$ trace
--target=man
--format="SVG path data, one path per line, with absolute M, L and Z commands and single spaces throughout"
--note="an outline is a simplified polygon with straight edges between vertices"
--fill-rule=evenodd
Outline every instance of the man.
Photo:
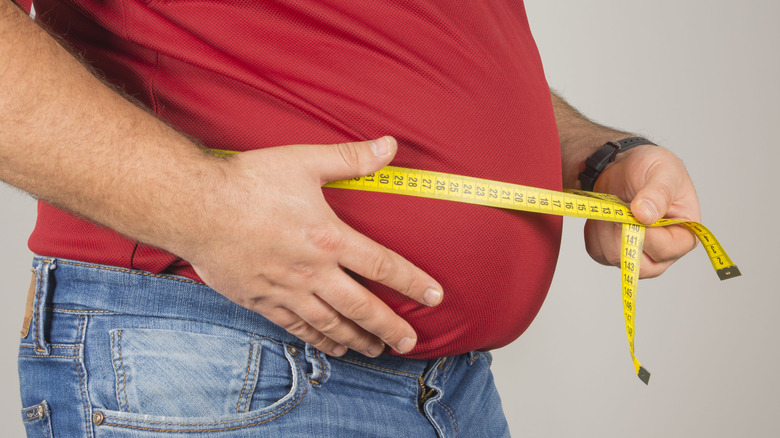
M 507 429 L 489 370 L 489 355 L 474 352 L 505 346 L 525 330 L 541 306 L 554 270 L 560 236 L 560 218 L 399 196 L 321 189 L 323 183 L 369 174 L 390 163 L 554 189 L 576 187 L 586 159 L 606 143 L 633 136 L 589 122 L 548 89 L 522 6 L 513 2 L 278 2 L 40 2 L 34 4 L 36 18 L 75 49 L 110 82 L 142 103 L 137 106 L 100 81 L 10 3 L 2 2 L 2 136 L 0 142 L 0 178 L 43 199 L 30 246 L 38 255 L 19 363 L 27 431 L 46 426 L 61 436 L 186 433 L 207 436 L 400 436 L 507 435 Z M 682 162 L 666 149 L 646 144 L 621 153 L 596 181 L 595 189 L 631 200 L 633 213 L 645 224 L 665 216 L 698 220 L 698 201 Z M 643 276 L 658 275 L 696 244 L 684 228 L 649 229 L 643 257 Z M 589 223 L 585 229 L 589 252 L 598 261 L 615 265 L 619 256 L 619 229 L 610 224 Z M 225 159 L 206 154 L 190 136 L 210 148 L 248 151 Z

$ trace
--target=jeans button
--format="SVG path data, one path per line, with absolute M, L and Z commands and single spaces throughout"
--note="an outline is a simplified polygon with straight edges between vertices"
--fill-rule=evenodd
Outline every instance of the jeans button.
M 291 345 L 288 345 L 286 349 L 290 356 L 295 357 L 299 354 L 299 350 L 295 347 Z

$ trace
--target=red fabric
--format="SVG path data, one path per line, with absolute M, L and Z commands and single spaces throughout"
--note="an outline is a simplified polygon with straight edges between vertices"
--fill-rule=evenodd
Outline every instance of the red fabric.
M 25 12 L 30 13 L 32 4 L 32 0 L 14 0 L 17 4 L 21 6 L 21 7 Z
M 61 34 L 107 76 L 167 120 L 214 148 L 240 150 L 299 143 L 323 144 L 394 135 L 400 143 L 394 165 L 467 175 L 554 189 L 561 187 L 560 154 L 549 92 L 521 2 L 505 0 L 464 1 L 440 0 L 397 1 L 291 0 L 268 2 L 245 1 L 35 0 L 37 18 Z M 426 358 L 500 347 L 514 340 L 528 327 L 544 300 L 555 266 L 560 240 L 560 218 L 419 198 L 324 188 L 328 202 L 346 223 L 404 256 L 443 283 L 445 300 L 438 308 L 426 308 L 376 283 L 367 286 L 414 326 L 420 337 L 412 357 Z M 172 272 L 196 278 L 191 268 L 175 256 L 132 241 L 41 203 L 37 227 L 28 242 L 35 253 L 161 272 Z

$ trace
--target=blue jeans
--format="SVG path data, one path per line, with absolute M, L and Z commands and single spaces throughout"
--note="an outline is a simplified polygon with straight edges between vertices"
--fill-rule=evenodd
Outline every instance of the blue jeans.
M 499 437 L 510 436 L 490 370 L 491 356 L 486 352 L 429 360 L 416 360 L 387 355 L 374 359 L 352 352 L 341 358 L 328 357 L 259 315 L 229 301 L 208 287 L 184 278 L 64 260 L 35 259 L 30 301 L 28 334 L 22 339 L 19 356 L 23 420 L 29 437 L 330 437 Z

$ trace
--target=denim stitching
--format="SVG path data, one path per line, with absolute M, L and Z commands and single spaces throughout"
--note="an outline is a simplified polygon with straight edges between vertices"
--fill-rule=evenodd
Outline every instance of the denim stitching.
M 111 313 L 111 311 L 105 310 L 92 310 L 70 309 L 66 309 L 51 307 L 46 307 L 45 310 L 71 313 L 75 313 L 79 314 L 84 313 Z
M 51 348 L 58 349 L 73 349 L 77 350 L 82 348 L 82 346 L 76 345 L 72 346 L 68 346 L 62 345 L 63 346 L 57 345 L 53 345 L 49 347 Z M 33 346 L 25 344 L 21 344 L 19 348 L 34 348 Z
M 304 397 L 307 391 L 307 385 L 303 382 L 300 369 L 299 373 L 300 386 L 295 395 L 297 401 L 291 406 L 292 401 L 279 407 L 276 411 L 264 413 L 257 417 L 245 419 L 240 421 L 251 420 L 264 417 L 280 411 L 277 416 L 247 425 L 217 429 L 182 431 L 172 431 L 168 429 L 149 428 L 105 422 L 104 425 L 140 430 L 166 432 L 214 432 L 235 430 L 255 426 L 269 422 L 285 414 L 297 406 Z M 189 284 L 200 285 L 206 285 L 204 283 L 190 279 L 135 270 L 62 260 L 56 262 L 73 266 L 91 268 L 176 281 Z M 85 405 L 85 423 L 90 426 L 91 409 L 89 405 L 87 391 L 85 384 L 86 374 L 79 362 L 79 356 L 50 356 L 72 359 L 76 359 L 82 397 Z M 380 367 L 353 360 L 345 359 L 351 362 L 373 368 L 410 376 L 417 376 L 414 374 Z M 111 313 L 110 311 L 88 310 L 53 309 L 62 311 L 78 313 Z M 185 424 L 191 426 L 200 426 L 215 425 L 233 422 L 238 420 Z M 42 291 L 40 281 L 37 281 L 36 306 Z M 83 315 L 79 315 L 80 324 L 79 331 L 83 328 L 84 324 Z M 177 425 L 180 423 L 152 422 L 147 422 L 151 424 L 164 424 Z M 42 263 L 52 263 L 54 259 L 40 259 Z M 40 358 L 36 355 L 18 355 L 22 357 Z M 92 438 L 92 429 L 88 425 L 86 429 Z M 105 419 L 122 420 L 120 418 L 105 416 Z M 38 327 L 34 327 L 37 335 Z
M 91 425 L 91 406 L 89 400 L 86 383 L 86 370 L 84 367 L 83 356 L 83 348 L 79 350 L 82 352 L 74 361 L 78 372 L 80 390 L 82 398 L 84 417 L 84 423 L 88 438 L 93 436 L 93 433 Z M 83 347 L 85 342 L 86 323 L 87 323 L 88 316 L 80 315 L 78 317 L 79 324 L 78 325 L 79 341 Z
M 47 355 L 46 358 L 55 358 L 74 359 L 78 359 L 78 356 L 72 356 L 52 355 Z M 18 357 L 40 358 L 42 357 L 39 355 L 31 355 L 19 354 Z
M 293 399 L 278 408 L 277 410 L 260 414 L 258 416 L 240 420 L 232 420 L 197 423 L 183 423 L 148 421 L 145 422 L 149 424 L 154 424 L 178 426 L 202 426 L 217 425 L 242 421 L 249 421 L 269 416 L 277 412 L 280 412 L 271 418 L 265 419 L 252 424 L 214 429 L 188 430 L 176 430 L 136 426 L 113 423 L 105 421 L 101 424 L 111 426 L 139 430 L 159 432 L 184 433 L 218 432 L 235 430 L 252 427 L 272 421 L 280 417 L 293 409 L 302 401 L 306 394 L 307 388 L 303 374 L 303 366 L 298 359 L 294 359 L 298 362 L 298 380 L 300 384 L 298 389 Z M 105 420 L 112 419 L 122 421 L 122 419 L 105 415 Z M 296 399 L 295 403 L 291 403 Z
M 124 268 L 104 266 L 85 263 L 83 263 L 61 260 L 57 260 L 58 263 L 66 264 L 74 266 L 92 268 L 111 271 L 131 274 L 177 281 L 190 284 L 205 285 L 204 283 L 185 278 L 167 275 L 155 274 L 150 272 L 134 270 Z M 43 260 L 44 264 L 52 261 L 50 260 Z
M 317 358 L 321 365 L 320 370 L 321 368 L 320 375 L 323 377 L 327 375 L 328 371 L 327 365 L 327 361 L 322 357 L 322 353 L 320 351 L 316 350 L 315 349 Z
M 261 343 L 262 337 L 258 337 L 258 342 L 256 350 L 254 354 L 254 358 L 249 358 L 254 365 L 252 375 L 253 373 L 253 378 L 248 390 L 244 412 L 249 412 L 251 405 L 252 394 L 256 391 L 257 380 L 259 379 L 259 370 L 262 351 L 262 345 Z M 253 332 L 252 336 L 253 340 L 255 335 Z
M 227 427 L 216 429 L 180 430 L 176 430 L 128 425 L 106 422 L 102 423 L 105 425 L 124 428 L 147 431 L 178 433 L 192 433 L 215 432 L 231 431 L 260 425 L 274 420 L 280 417 L 296 407 L 304 397 L 306 392 L 306 385 L 303 383 L 303 393 L 298 399 L 296 403 L 288 407 L 285 406 L 276 411 L 286 408 L 284 411 L 279 413 L 273 417 L 258 422 L 240 426 Z M 205 426 L 223 424 L 238 421 L 236 420 L 227 421 L 206 423 L 186 423 L 181 425 L 192 426 Z M 172 425 L 175 426 L 180 424 L 178 423 L 151 422 L 146 422 L 150 424 Z M 270 412 L 257 417 L 248 419 L 251 420 L 272 414 Z M 105 416 L 106 421 L 115 417 Z
M 455 430 L 455 436 L 457 437 L 459 433 L 458 432 L 458 427 L 456 419 L 454 413 L 449 406 L 438 400 L 435 402 L 442 407 L 450 418 L 453 424 L 453 426 Z
M 418 377 L 418 375 L 416 374 L 395 370 L 388 368 L 382 367 L 364 362 L 353 359 L 341 357 L 342 358 L 335 358 L 335 359 L 349 362 L 371 368 L 383 371 L 404 375 L 414 377 Z
M 104 425 L 140 430 L 161 432 L 182 433 L 218 432 L 236 430 L 244 428 L 252 427 L 269 422 L 278 418 L 290 411 L 298 405 L 305 395 L 306 391 L 306 385 L 302 383 L 303 393 L 296 403 L 274 417 L 254 423 L 241 426 L 237 426 L 214 429 L 188 430 L 176 430 L 136 426 L 104 422 Z M 247 421 L 245 420 L 230 420 L 230 421 L 199 423 L 182 423 L 162 422 L 146 421 L 150 424 L 172 425 L 201 426 L 215 425 L 240 421 Z M 247 420 L 251 420 L 272 414 L 269 412 Z M 105 416 L 105 419 L 117 419 L 113 417 Z M 278 412 L 282 408 L 273 412 Z
M 72 346 L 67 346 L 53 345 L 49 347 L 53 349 L 68 350 L 75 350 L 73 354 L 68 356 L 62 355 L 47 355 L 46 358 L 62 358 L 71 359 L 78 358 L 81 350 L 82 346 L 78 345 Z M 26 354 L 20 354 L 17 356 L 22 357 L 40 358 L 42 356 L 35 354 L 36 355 Z M 21 344 L 20 348 L 34 349 L 34 346 L 25 344 Z
M 317 372 L 316 377 L 317 377 L 321 376 L 322 372 L 322 368 L 323 362 L 319 355 L 318 350 L 314 349 L 312 349 L 312 355 L 314 359 L 318 362 L 319 366 L 317 367 L 319 371 Z M 311 376 L 313 377 L 308 380 L 313 384 L 318 385 L 322 383 L 319 380 L 315 378 L 315 374 Z
M 190 284 L 202 286 L 208 286 L 204 283 L 186 278 L 174 276 L 155 274 L 149 272 L 132 270 L 124 268 L 113 267 L 61 260 L 57 260 L 57 263 L 66 264 L 74 266 L 92 268 L 130 274 L 175 281 Z M 105 310 L 73 310 L 63 309 L 61 310 L 77 313 L 114 313 L 116 312 Z M 210 322 L 214 325 L 222 327 L 233 328 L 232 326 L 215 322 Z M 280 341 L 270 337 L 262 337 L 262 339 L 266 339 L 274 342 L 280 345 Z M 48 263 L 54 260 L 42 259 L 42 263 Z M 186 319 L 184 318 L 173 318 L 176 319 Z
M 35 348 L 36 352 L 43 353 L 45 352 L 45 349 L 41 347 L 39 336 L 39 331 L 40 321 L 42 317 L 38 304 L 42 293 L 42 274 L 44 267 L 42 266 L 36 273 L 36 292 L 34 304 L 33 308 L 35 313 L 34 324 L 34 330 Z
M 35 436 L 52 438 L 53 436 L 51 428 L 51 410 L 46 400 L 42 400 L 39 404 L 22 410 L 22 421 L 25 425 L 25 428 L 29 428 L 30 435 L 35 431 Z M 26 417 L 31 413 L 35 413 L 35 417 Z
M 240 409 L 242 401 L 249 377 L 250 373 L 250 370 L 253 358 L 254 344 L 253 344 L 255 333 L 251 334 L 249 355 L 246 369 L 245 378 L 239 398 L 236 409 L 236 413 L 240 413 Z M 247 406 L 248 408 L 248 401 Z
M 313 385 L 317 386 L 321 385 L 322 376 L 323 378 L 327 373 L 328 369 L 327 368 L 327 363 L 323 357 L 321 352 L 319 350 L 313 349 L 313 354 L 315 358 L 316 358 L 320 365 L 320 371 L 318 374 L 319 379 L 311 378 L 309 380 Z
M 121 349 L 121 342 L 122 330 L 119 330 L 115 332 L 116 334 L 116 346 L 119 357 L 119 361 L 121 368 L 122 384 L 122 388 L 124 395 L 125 402 L 124 407 L 125 412 L 129 412 L 129 402 L 126 385 L 127 377 L 126 371 L 124 366 L 122 354 Z M 117 400 L 119 404 L 121 410 L 121 401 L 118 396 Z M 114 336 L 112 333 L 112 341 L 114 340 Z

